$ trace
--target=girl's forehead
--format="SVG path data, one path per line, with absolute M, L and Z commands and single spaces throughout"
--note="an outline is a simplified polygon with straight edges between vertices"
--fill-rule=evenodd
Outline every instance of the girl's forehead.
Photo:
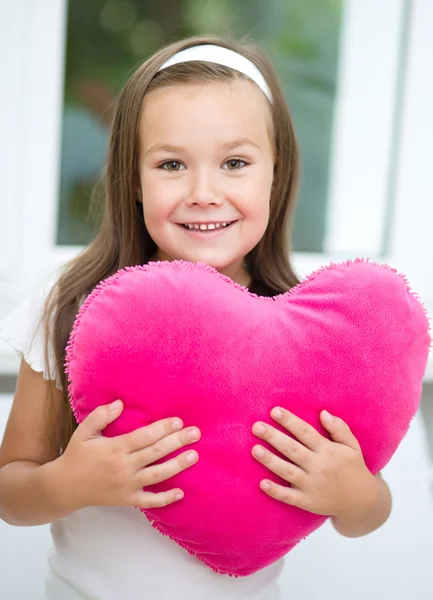
M 155 89 L 145 95 L 143 102 L 143 114 L 150 111 L 154 112 L 169 109 L 175 111 L 181 104 L 184 109 L 192 103 L 195 109 L 199 106 L 211 105 L 215 108 L 221 109 L 239 107 L 243 111 L 249 107 L 256 110 L 260 108 L 264 109 L 268 108 L 268 101 L 263 93 L 254 82 L 244 79 L 235 79 L 215 82 L 199 82 L 174 84 Z
M 176 131 L 191 134 L 191 128 L 205 127 L 208 132 L 214 129 L 220 131 L 237 129 L 239 134 L 243 132 L 258 135 L 269 132 L 269 126 L 272 126 L 272 117 L 268 101 L 263 93 L 255 83 L 244 79 L 215 82 L 177 84 L 152 90 L 144 98 L 141 117 L 140 132 L 140 137 L 149 138 L 161 133 L 168 134 Z

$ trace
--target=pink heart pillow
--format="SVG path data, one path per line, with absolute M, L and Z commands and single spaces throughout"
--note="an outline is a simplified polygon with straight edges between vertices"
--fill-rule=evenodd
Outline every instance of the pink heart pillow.
M 203 437 L 194 445 L 201 458 L 196 465 L 149 490 L 162 491 L 178 486 L 186 492 L 183 500 L 170 506 L 143 511 L 154 526 L 217 572 L 242 576 L 251 574 L 281 558 L 327 519 L 279 502 L 260 491 L 259 483 L 264 477 L 285 483 L 250 456 L 252 446 L 259 441 L 250 430 L 257 419 L 276 425 L 268 414 L 275 405 L 286 407 L 327 436 L 319 421 L 319 412 L 325 408 L 346 421 L 360 442 L 368 468 L 375 474 L 387 464 L 403 438 L 418 407 L 430 344 L 429 325 L 424 308 L 409 288 L 405 278 L 390 267 L 359 259 L 322 268 L 287 293 L 271 298 L 257 297 L 208 266 L 179 261 L 124 268 L 99 284 L 86 299 L 77 316 L 67 348 L 66 367 L 71 405 L 79 423 L 96 407 L 119 398 L 125 402 L 124 413 L 103 432 L 110 436 L 122 434 L 165 417 L 179 415 L 187 426 L 199 426 Z

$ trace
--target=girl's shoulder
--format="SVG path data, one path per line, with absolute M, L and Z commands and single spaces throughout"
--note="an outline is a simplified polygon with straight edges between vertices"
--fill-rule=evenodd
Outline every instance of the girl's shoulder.
M 41 321 L 45 302 L 50 292 L 57 282 L 60 272 L 56 271 L 45 276 L 33 292 L 14 308 L 0 323 L 0 338 L 6 341 L 18 355 L 22 359 L 35 371 L 42 373 L 46 380 L 55 380 L 59 389 L 61 389 L 55 368 L 54 354 L 52 348 L 48 347 L 49 364 L 47 365 L 45 359 L 45 332 Z

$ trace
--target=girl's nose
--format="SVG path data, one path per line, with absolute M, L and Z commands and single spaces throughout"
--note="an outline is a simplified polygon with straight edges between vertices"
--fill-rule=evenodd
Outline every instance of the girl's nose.
M 187 198 L 186 204 L 190 206 L 193 205 L 199 206 L 216 205 L 221 205 L 223 201 L 222 193 L 218 191 L 212 180 L 211 176 L 208 174 L 201 173 L 191 177 L 191 184 L 190 191 Z

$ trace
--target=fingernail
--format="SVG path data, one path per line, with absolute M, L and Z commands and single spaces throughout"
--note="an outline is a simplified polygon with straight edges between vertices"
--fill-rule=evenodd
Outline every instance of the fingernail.
M 192 441 L 198 440 L 199 438 L 199 434 L 197 430 L 193 430 L 188 433 L 188 438 Z
M 272 411 L 272 417 L 276 419 L 280 419 L 283 417 L 283 413 L 281 409 L 277 408 Z
M 260 458 L 264 456 L 265 454 L 265 452 L 263 448 L 256 448 L 254 452 L 255 456 Z
M 178 500 L 179 500 L 183 498 L 184 496 L 182 492 L 178 492 L 177 494 L 176 492 L 175 499 Z
M 268 482 L 264 481 L 262 481 L 261 484 L 260 483 L 262 489 L 267 490 L 271 487 L 270 486 Z
M 115 411 L 119 409 L 122 405 L 122 402 L 120 400 L 116 400 L 110 405 L 110 409 L 111 411 Z
M 256 424 L 254 427 L 254 433 L 261 435 L 265 433 L 266 430 L 264 425 L 262 424 Z
M 182 424 L 179 420 L 176 420 L 172 421 L 172 429 L 175 430 L 180 430 L 182 428 Z
M 324 410 L 323 412 L 322 410 L 322 415 L 325 421 L 328 421 L 326 422 L 331 423 L 333 421 L 333 417 L 328 411 Z
M 188 463 L 192 463 L 196 461 L 196 456 L 198 456 L 194 453 L 189 453 L 186 458 Z

